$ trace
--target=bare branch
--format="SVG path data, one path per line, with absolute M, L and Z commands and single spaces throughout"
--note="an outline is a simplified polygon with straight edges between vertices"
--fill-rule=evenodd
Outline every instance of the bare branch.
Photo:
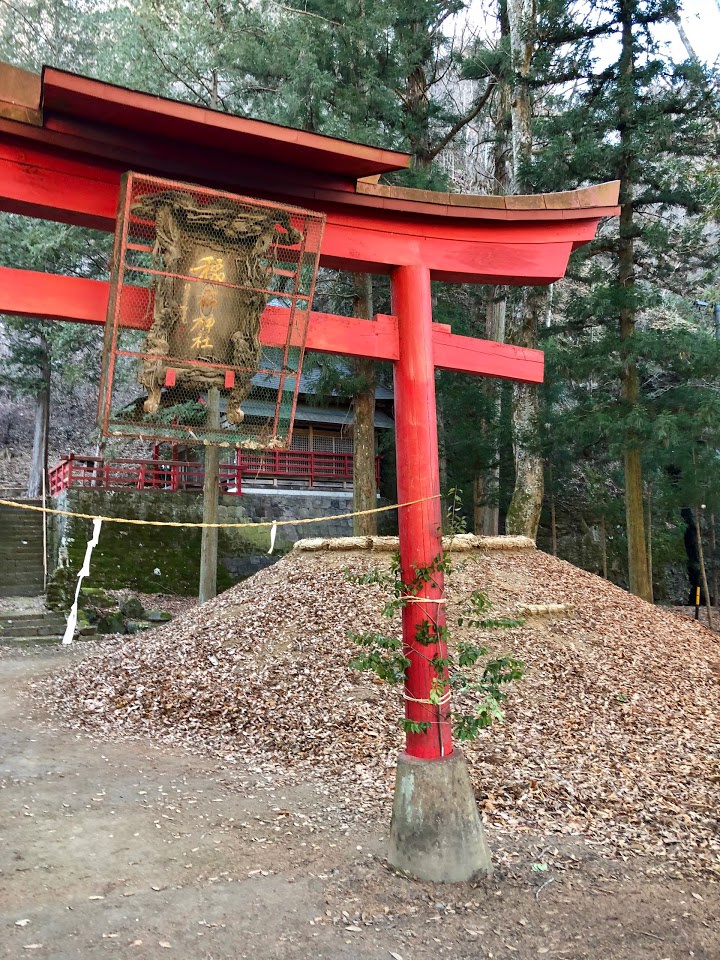
M 339 21 L 326 18 L 316 13 L 287 5 L 276 0 L 267 0 L 271 5 L 290 13 L 317 19 L 337 27 L 343 26 Z
M 487 103 L 497 83 L 495 79 L 489 80 L 483 93 L 468 112 L 455 123 L 451 128 L 432 149 L 428 152 L 428 159 L 432 160 L 449 144 L 460 131 L 477 117 Z

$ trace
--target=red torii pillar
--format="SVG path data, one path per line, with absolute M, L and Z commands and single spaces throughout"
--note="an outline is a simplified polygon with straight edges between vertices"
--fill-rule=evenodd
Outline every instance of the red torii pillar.
M 415 568 L 430 566 L 442 553 L 442 509 L 440 490 L 434 360 L 432 353 L 432 311 L 430 271 L 422 266 L 398 267 L 391 275 L 393 311 L 398 321 L 399 359 L 394 366 L 394 403 L 395 407 L 397 494 L 398 502 L 413 504 L 399 509 L 400 556 L 403 582 L 412 583 Z M 431 711 L 426 703 L 436 673 L 427 658 L 446 656 L 443 643 L 417 650 L 416 632 L 420 624 L 429 617 L 441 627 L 445 622 L 442 572 L 435 572 L 431 581 L 419 589 L 418 598 L 428 602 L 411 602 L 403 610 L 403 642 L 410 663 L 406 679 L 406 717 L 410 720 L 431 723 L 426 733 L 406 733 L 406 751 L 409 756 L 430 760 L 450 755 L 453 750 L 449 719 L 449 705 Z

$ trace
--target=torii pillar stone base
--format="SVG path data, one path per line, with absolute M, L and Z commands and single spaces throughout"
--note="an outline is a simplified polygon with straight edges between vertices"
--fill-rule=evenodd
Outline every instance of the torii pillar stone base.
M 450 755 L 440 759 L 424 760 L 401 753 L 398 760 L 388 856 L 389 862 L 395 867 L 421 880 L 441 882 L 460 882 L 488 876 L 492 873 L 491 858 L 478 812 L 464 757 L 456 748 Z

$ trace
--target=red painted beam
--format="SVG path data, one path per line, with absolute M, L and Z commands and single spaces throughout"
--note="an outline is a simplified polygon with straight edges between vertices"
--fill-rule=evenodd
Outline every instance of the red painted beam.
M 323 240 L 320 264 L 333 268 L 385 273 L 398 265 L 429 266 L 433 279 L 469 282 L 496 282 L 514 284 L 545 284 L 563 277 L 573 247 L 594 238 L 598 218 L 590 216 L 585 220 L 515 223 L 506 221 L 450 220 L 427 222 L 377 209 L 347 212 L 309 197 L 308 201 L 314 209 L 326 210 L 328 217 Z M 100 161 L 76 160 L 41 143 L 17 143 L 6 137 L 0 144 L 0 209 L 113 232 L 119 189 L 120 170 Z
M 49 150 L 26 144 L 19 145 L 9 142 L 0 142 L 0 208 L 7 212 L 45 219 L 106 231 L 114 232 L 119 193 L 119 172 L 100 164 L 89 164 L 54 154 Z
M 0 266 L 0 314 L 6 314 L 52 320 L 62 320 L 83 323 L 104 324 L 106 320 L 110 287 L 108 283 L 90 279 L 57 275 Z M 145 330 L 146 324 L 138 322 L 127 325 Z
M 107 282 L 89 279 L 0 267 L 0 313 L 84 323 L 105 324 L 110 288 Z M 446 325 L 433 324 L 433 355 L 435 366 L 453 371 L 538 383 L 543 380 L 543 356 L 542 352 L 452 334 Z M 306 344 L 308 350 L 351 356 L 359 356 L 394 362 L 399 359 L 397 323 L 393 316 L 379 315 L 372 321 L 314 312 L 310 314 Z M 262 317 L 261 340 L 267 346 L 285 344 L 289 314 L 287 308 L 267 307 Z M 130 304 L 127 295 L 123 298 L 123 325 L 137 329 L 149 329 L 151 314 L 150 293 L 143 288 L 134 288 L 137 304 Z
M 435 366 L 442 369 L 473 374 L 479 374 L 528 383 L 542 383 L 544 376 L 544 355 L 542 351 L 453 334 L 446 330 L 434 328 L 433 333 L 433 354 Z
M 0 267 L 0 313 L 82 323 L 105 324 L 110 291 L 109 283 L 97 280 Z M 395 318 L 379 314 L 374 322 L 311 311 L 305 349 L 321 352 L 360 356 L 393 361 L 397 359 L 397 335 Z M 146 288 L 126 286 L 121 305 L 121 326 L 128 328 L 146 330 L 150 328 L 152 317 L 152 292 Z M 262 317 L 261 340 L 265 346 L 281 346 L 285 344 L 289 320 L 289 309 L 282 307 L 267 307 Z

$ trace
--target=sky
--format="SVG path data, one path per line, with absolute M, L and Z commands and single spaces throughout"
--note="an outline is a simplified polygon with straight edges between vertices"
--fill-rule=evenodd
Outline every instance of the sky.
M 684 0 L 682 18 L 684 27 L 689 39 L 700 58 L 710 64 L 714 64 L 720 55 L 720 12 L 716 0 Z M 663 31 L 663 39 L 669 39 L 672 46 L 673 55 L 682 56 L 682 47 L 679 41 L 675 29 L 671 28 Z
M 717 0 L 684 0 L 683 7 L 682 20 L 685 31 L 698 56 L 709 64 L 714 64 L 720 56 L 720 11 Z M 670 55 L 675 59 L 685 59 L 686 54 L 675 27 L 670 25 L 658 29 L 657 37 L 667 43 Z M 487 5 L 487 0 L 471 0 L 468 12 L 460 16 L 467 16 L 470 22 L 479 25 L 482 21 L 482 8 Z

